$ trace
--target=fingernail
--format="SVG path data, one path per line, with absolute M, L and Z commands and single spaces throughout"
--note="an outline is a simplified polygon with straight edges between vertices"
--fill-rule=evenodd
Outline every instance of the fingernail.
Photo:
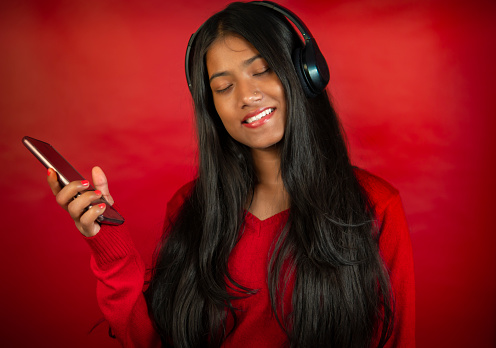
M 101 209 L 104 209 L 106 205 L 104 204 L 106 203 L 102 203 L 97 206 Z
M 81 183 L 83 186 L 88 186 L 89 185 L 89 181 L 87 180 L 82 180 Z
M 97 195 L 101 195 L 101 191 L 100 190 L 96 190 L 93 192 Z
M 51 168 L 48 168 L 47 175 L 49 176 L 51 173 Z

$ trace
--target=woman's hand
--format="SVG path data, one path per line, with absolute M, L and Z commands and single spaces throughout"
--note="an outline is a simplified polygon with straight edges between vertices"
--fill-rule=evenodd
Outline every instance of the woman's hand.
M 95 191 L 86 191 L 89 187 L 89 183 L 87 180 L 81 181 L 75 181 L 70 183 L 62 189 L 57 179 L 57 173 L 52 169 L 48 169 L 48 174 L 47 181 L 53 193 L 56 197 L 57 203 L 69 213 L 79 231 L 84 235 L 88 237 L 96 235 L 100 231 L 100 226 L 95 220 L 106 210 L 106 205 L 103 203 L 93 206 L 87 210 L 86 209 L 91 203 L 103 196 L 111 205 L 115 202 L 109 193 L 107 179 L 101 168 L 96 166 L 92 170 L 92 175 Z

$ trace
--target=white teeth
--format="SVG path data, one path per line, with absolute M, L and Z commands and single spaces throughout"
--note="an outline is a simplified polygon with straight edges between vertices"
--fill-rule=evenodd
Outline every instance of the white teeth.
M 245 122 L 245 123 L 249 123 L 248 124 L 261 119 L 271 113 L 276 109 L 272 108 L 269 108 L 258 114 L 252 117 L 247 119 Z

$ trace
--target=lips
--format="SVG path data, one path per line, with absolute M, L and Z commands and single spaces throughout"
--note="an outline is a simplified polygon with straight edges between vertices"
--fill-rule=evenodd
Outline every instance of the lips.
M 250 128 L 254 128 L 260 126 L 266 122 L 271 118 L 274 113 L 276 109 L 271 107 L 268 107 L 263 109 L 250 113 L 243 118 L 242 123 L 243 125 Z

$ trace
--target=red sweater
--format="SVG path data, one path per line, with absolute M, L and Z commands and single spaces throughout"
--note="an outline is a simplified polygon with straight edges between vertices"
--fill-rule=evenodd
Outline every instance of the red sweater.
M 102 229 L 96 236 L 86 239 L 92 250 L 91 267 L 97 279 L 97 297 L 99 305 L 113 332 L 124 347 L 160 347 L 160 340 L 151 323 L 142 291 L 145 275 L 145 267 L 125 227 L 102 225 Z M 248 212 L 244 224 L 244 234 L 231 253 L 229 261 L 229 270 L 234 279 L 245 286 L 259 290 L 256 294 L 243 299 L 235 300 L 234 307 L 239 308 L 237 328 L 224 343 L 224 347 L 276 347 L 287 346 L 286 337 L 273 315 L 268 294 L 267 277 L 267 266 L 269 250 L 273 240 L 288 217 L 290 211 L 284 211 L 262 221 Z M 380 228 L 379 246 L 381 255 L 389 272 L 395 303 L 395 320 L 393 334 L 386 347 L 415 347 L 415 295 L 413 261 L 410 237 L 398 191 L 385 181 L 362 170 L 357 170 L 356 174 L 362 186 L 366 191 L 373 206 Z M 186 186 L 179 190 L 168 204 L 168 217 L 178 210 L 185 198 L 188 188 Z M 289 291 L 285 298 L 285 303 L 290 304 L 291 298 Z

